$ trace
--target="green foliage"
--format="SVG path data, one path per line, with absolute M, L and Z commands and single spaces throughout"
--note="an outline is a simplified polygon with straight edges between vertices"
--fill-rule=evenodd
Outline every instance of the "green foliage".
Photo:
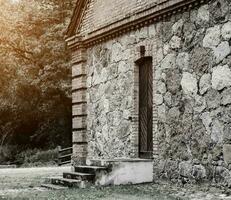
M 22 166 L 26 167 L 37 166 L 44 166 L 49 165 L 49 166 L 57 164 L 58 154 L 58 149 L 49 150 L 45 151 L 43 151 L 36 149 L 30 150 L 30 149 L 20 153 L 18 156 L 18 162 L 22 163 Z
M 0 147 L 0 165 L 3 164 L 16 164 L 24 167 L 39 166 L 47 166 L 56 165 L 58 161 L 58 148 L 49 150 L 33 149 L 22 149 L 18 146 L 14 145 L 7 145 Z
M 65 33 L 73 6 L 73 0 L 66 1 L 48 0 L 39 1 L 33 0 L 21 0 L 17 3 L 10 3 L 10 0 L 0 0 L 0 18 L 1 22 L 0 27 L 0 96 L 0 145 L 7 144 L 21 145 L 25 147 L 53 148 L 58 145 L 69 146 L 71 139 L 71 85 L 69 56 L 64 39 Z
M 17 159 L 17 155 L 19 151 L 18 147 L 16 146 L 11 145 L 8 145 L 0 147 L 0 164 L 11 164 L 11 162 L 15 161 Z

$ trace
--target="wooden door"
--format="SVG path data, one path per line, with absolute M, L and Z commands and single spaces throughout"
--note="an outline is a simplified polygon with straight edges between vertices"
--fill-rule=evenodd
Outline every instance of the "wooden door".
M 152 63 L 152 59 L 150 58 L 146 58 L 139 62 L 139 156 L 142 158 L 152 158 L 153 152 L 153 125 L 152 121 L 153 115 L 153 82 Z

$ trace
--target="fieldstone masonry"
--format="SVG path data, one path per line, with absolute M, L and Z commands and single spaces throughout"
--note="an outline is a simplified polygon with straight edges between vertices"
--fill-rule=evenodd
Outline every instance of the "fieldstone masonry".
M 158 22 L 134 30 L 115 38 L 87 48 L 86 53 L 86 107 L 79 108 L 74 106 L 73 113 L 77 109 L 82 110 L 86 109 L 87 145 L 88 158 L 100 159 L 117 158 L 128 158 L 137 157 L 137 133 L 138 129 L 137 120 L 137 67 L 135 63 L 137 59 L 137 49 L 148 44 L 152 44 L 149 52 L 153 59 L 154 83 L 154 117 L 153 122 L 155 143 L 154 154 L 159 156 L 154 159 L 154 176 L 156 180 L 160 178 L 178 182 L 200 182 L 205 180 L 231 187 L 231 48 L 231 2 L 227 0 L 213 0 L 194 9 L 175 14 Z M 74 99 L 81 98 L 77 95 Z

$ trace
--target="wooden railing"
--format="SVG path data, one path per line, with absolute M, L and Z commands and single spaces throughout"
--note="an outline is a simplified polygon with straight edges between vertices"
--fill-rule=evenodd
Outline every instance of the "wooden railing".
M 72 151 L 73 151 L 72 147 L 70 147 L 62 149 L 61 146 L 58 146 L 58 150 L 59 154 L 58 159 L 58 164 L 59 166 L 71 163 Z

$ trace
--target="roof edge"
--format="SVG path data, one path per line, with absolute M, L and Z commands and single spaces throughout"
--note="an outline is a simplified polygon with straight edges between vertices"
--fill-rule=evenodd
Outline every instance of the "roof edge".
M 75 35 L 75 32 L 80 26 L 82 19 L 86 6 L 86 5 L 88 2 L 88 0 L 77 0 L 75 8 L 72 15 L 70 23 L 67 29 L 66 35 L 67 37 L 71 37 Z

